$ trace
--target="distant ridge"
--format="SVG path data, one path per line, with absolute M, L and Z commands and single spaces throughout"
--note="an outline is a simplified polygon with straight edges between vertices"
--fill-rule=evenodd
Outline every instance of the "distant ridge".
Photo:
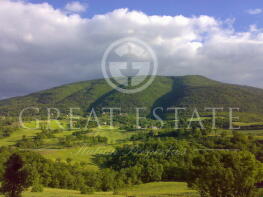
M 16 97 L 0 101 L 0 115 L 17 115 L 23 108 L 31 106 L 43 108 L 50 107 L 56 107 L 60 109 L 62 113 L 68 113 L 69 107 L 77 107 L 81 108 L 81 114 L 85 114 L 89 109 L 94 108 L 99 111 L 102 107 L 121 107 L 123 112 L 132 112 L 135 107 L 145 107 L 149 110 L 156 106 L 165 108 L 169 107 L 178 106 L 191 108 L 195 107 L 203 109 L 205 107 L 239 107 L 241 111 L 255 113 L 263 113 L 263 89 L 246 86 L 228 84 L 209 79 L 205 77 L 197 75 L 191 75 L 187 76 L 157 76 L 152 85 L 143 91 L 132 95 L 123 94 L 111 88 L 104 79 L 84 81 L 61 86 L 20 97 Z

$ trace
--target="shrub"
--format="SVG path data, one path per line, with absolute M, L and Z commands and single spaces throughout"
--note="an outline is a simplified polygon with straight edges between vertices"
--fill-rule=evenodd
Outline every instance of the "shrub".
M 43 192 L 43 186 L 40 184 L 36 184 L 32 186 L 31 192 Z
M 93 187 L 83 186 L 80 191 L 82 195 L 83 194 L 93 194 L 95 190 L 94 189 Z

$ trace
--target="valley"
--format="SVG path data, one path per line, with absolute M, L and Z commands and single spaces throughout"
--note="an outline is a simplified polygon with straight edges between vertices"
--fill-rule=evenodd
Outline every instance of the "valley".
M 158 196 L 199 197 L 203 187 L 198 180 L 203 179 L 202 184 L 211 184 L 205 180 L 214 181 L 210 176 L 218 176 L 223 182 L 229 179 L 225 174 L 223 166 L 227 166 L 232 177 L 233 188 L 236 180 L 234 162 L 240 172 L 246 174 L 246 170 L 242 166 L 244 161 L 251 161 L 248 167 L 256 172 L 250 176 L 253 185 L 261 183 L 260 175 L 263 156 L 263 116 L 261 112 L 260 100 L 263 95 L 263 90 L 240 86 L 225 84 L 199 76 L 187 76 L 183 77 L 158 77 L 154 86 L 134 97 L 128 97 L 108 89 L 102 80 L 83 82 L 63 86 L 22 97 L 8 99 L 0 101 L 1 116 L 0 121 L 0 169 L 4 169 L 5 162 L 13 155 L 19 155 L 35 175 L 34 181 L 28 189 L 22 194 L 26 197 L 46 196 L 50 197 L 66 195 L 73 197 L 84 196 L 134 196 L 143 197 Z M 121 108 L 121 112 L 102 110 L 103 106 L 108 108 L 117 106 Z M 34 110 L 25 110 L 22 117 L 17 116 L 22 107 Z M 257 100 L 254 106 L 245 104 L 251 100 Z M 261 189 L 251 186 L 255 192 L 261 195 Z M 187 110 L 167 110 L 178 106 Z M 211 110 L 213 106 L 218 109 L 219 107 L 226 109 L 215 111 Z M 211 163 L 211 169 L 207 170 L 207 162 Z M 80 109 L 72 113 L 71 108 Z M 217 190 L 224 189 L 219 184 Z M 134 107 L 142 110 L 132 111 Z M 231 111 L 230 108 L 241 109 Z M 7 117 L 5 111 L 10 112 Z M 209 192 L 216 192 L 212 188 Z M 158 88 L 162 89 L 156 94 Z M 248 96 L 242 97 L 243 93 Z M 216 165 L 221 162 L 220 167 Z

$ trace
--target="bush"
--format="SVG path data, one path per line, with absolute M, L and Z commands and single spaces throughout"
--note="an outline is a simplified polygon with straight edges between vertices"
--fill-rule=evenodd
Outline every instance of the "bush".
M 85 187 L 82 187 L 80 191 L 82 195 L 83 194 L 93 194 L 95 190 L 94 189 L 93 187 L 83 186 Z
M 43 186 L 40 184 L 36 184 L 32 186 L 31 192 L 43 192 Z
M 209 152 L 197 157 L 193 159 L 193 166 L 189 177 L 188 184 L 200 192 L 201 196 L 210 197 L 228 197 L 232 196 L 239 197 L 255 197 L 255 192 L 257 192 L 256 183 L 261 182 L 263 175 L 263 166 L 261 162 L 257 161 L 255 157 L 252 153 L 244 151 L 224 151 L 226 152 L 221 151 L 219 152 Z

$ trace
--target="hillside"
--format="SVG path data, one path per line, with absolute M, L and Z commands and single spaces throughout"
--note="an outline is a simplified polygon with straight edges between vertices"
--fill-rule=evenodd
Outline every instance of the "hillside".
M 148 112 L 154 107 L 158 106 L 166 108 L 174 106 L 195 107 L 202 109 L 205 107 L 240 107 L 240 111 L 255 113 L 263 113 L 263 90 L 258 88 L 223 83 L 209 79 L 204 76 L 185 76 L 171 77 L 157 76 L 152 85 L 143 91 L 132 95 L 123 94 L 111 88 L 104 79 L 85 81 L 61 86 L 20 97 L 16 97 L 0 101 L 0 111 L 1 115 L 17 115 L 20 110 L 26 107 L 31 106 L 39 107 L 44 110 L 47 107 L 56 107 L 60 109 L 62 113 L 67 113 L 70 107 L 81 107 L 81 114 L 84 114 L 88 112 L 90 108 L 94 107 L 97 111 L 101 111 L 101 107 L 121 107 L 123 112 L 135 112 L 134 107 L 146 107 Z

